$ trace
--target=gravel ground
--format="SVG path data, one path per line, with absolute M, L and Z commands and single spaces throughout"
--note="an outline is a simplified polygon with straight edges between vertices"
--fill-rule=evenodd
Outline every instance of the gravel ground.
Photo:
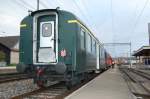
M 15 81 L 7 83 L 0 84 L 0 99 L 8 99 L 14 96 L 28 92 L 32 91 L 36 89 L 38 89 L 38 88 L 34 83 L 33 85 L 33 80 L 31 79 L 26 79 L 28 80 Z

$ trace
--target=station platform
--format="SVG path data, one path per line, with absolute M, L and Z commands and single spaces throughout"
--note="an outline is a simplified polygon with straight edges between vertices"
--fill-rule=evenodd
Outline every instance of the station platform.
M 80 88 L 76 91 L 69 95 L 70 96 L 65 97 L 65 99 L 136 99 L 134 95 L 132 94 L 128 88 L 128 87 L 124 79 L 123 79 L 121 74 L 118 68 L 116 67 L 117 68 L 107 70 L 107 71 L 101 74 L 97 77 L 85 85 Z

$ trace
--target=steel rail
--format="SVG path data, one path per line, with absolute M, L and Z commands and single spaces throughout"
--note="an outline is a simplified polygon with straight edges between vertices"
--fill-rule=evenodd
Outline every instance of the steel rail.
M 38 98 L 38 94 L 40 97 L 41 98 L 43 98 L 42 95 L 45 95 L 44 99 L 47 98 L 45 99 L 49 99 L 49 97 L 51 97 L 50 99 L 62 99 L 70 94 L 84 85 L 99 75 L 101 74 L 99 73 L 100 74 L 95 74 L 90 77 L 92 78 L 88 78 L 90 79 L 84 81 L 84 82 L 77 85 L 78 86 L 73 86 L 70 90 L 66 90 L 68 89 L 66 88 L 64 83 L 62 82 L 57 83 L 53 85 L 43 88 L 41 88 L 34 90 L 30 92 L 25 93 L 17 96 L 12 97 L 11 99 L 17 99 L 28 98 L 26 99 L 31 98 Z M 62 90 L 61 88 L 62 86 Z M 61 94 L 60 92 L 61 90 Z
M 130 69 L 124 69 L 124 70 L 122 70 L 129 77 L 132 82 L 137 83 L 138 85 L 141 86 L 146 92 L 149 93 L 148 96 L 150 95 L 150 90 L 143 85 L 141 82 L 139 82 L 140 81 L 131 75 L 129 72 L 135 73 L 137 76 L 138 74 L 135 73 L 135 72 L 133 72 L 133 70 Z M 137 93 L 134 93 L 134 94 L 137 94 Z M 140 76 L 140 75 L 139 76 Z
M 133 71 L 131 72 L 133 72 L 149 80 L 150 80 L 150 74 L 143 72 L 139 70 L 130 69 Z
M 26 79 L 28 79 L 32 77 L 28 74 L 20 73 L 7 73 L 9 74 L 5 73 L 7 74 L 0 74 L 0 83 L 4 83 L 8 82 L 21 80 Z

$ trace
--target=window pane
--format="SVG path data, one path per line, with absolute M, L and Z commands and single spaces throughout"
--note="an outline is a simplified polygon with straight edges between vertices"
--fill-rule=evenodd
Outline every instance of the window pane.
M 50 23 L 44 23 L 42 26 L 42 36 L 45 37 L 50 37 L 52 34 L 52 24 Z
M 95 54 L 96 52 L 96 43 L 94 39 L 92 37 L 92 53 Z
M 85 33 L 81 28 L 81 37 L 80 35 L 81 39 L 80 37 L 81 43 L 81 49 L 85 49 Z
M 92 54 L 94 51 L 94 40 L 92 38 Z
M 90 52 L 91 52 L 91 42 L 92 44 L 91 40 L 91 37 L 87 32 L 87 51 Z
M 94 53 L 96 56 L 96 41 L 94 41 Z

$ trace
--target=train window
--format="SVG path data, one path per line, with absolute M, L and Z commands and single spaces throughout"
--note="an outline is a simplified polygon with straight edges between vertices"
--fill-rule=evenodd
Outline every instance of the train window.
M 93 54 L 93 38 L 91 44 L 91 50 Z
M 81 30 L 81 34 L 80 38 L 81 42 L 81 49 L 85 49 L 85 32 L 82 28 Z
M 50 37 L 52 34 L 52 24 L 50 23 L 46 23 L 42 24 L 42 36 L 45 37 Z
M 99 56 L 101 60 L 101 46 L 99 46 Z
M 87 46 L 87 51 L 90 52 L 91 52 L 91 45 L 92 41 L 91 37 L 87 32 L 87 44 L 86 42 Z
M 96 54 L 96 42 L 93 38 L 92 40 L 92 53 L 95 54 Z
M 95 40 L 94 47 L 94 53 L 96 56 L 96 42 Z
M 94 39 L 93 45 L 94 43 L 93 52 L 95 55 L 96 53 L 96 43 Z
M 91 41 L 90 46 L 90 52 L 92 52 L 92 37 L 90 35 L 90 43 Z

